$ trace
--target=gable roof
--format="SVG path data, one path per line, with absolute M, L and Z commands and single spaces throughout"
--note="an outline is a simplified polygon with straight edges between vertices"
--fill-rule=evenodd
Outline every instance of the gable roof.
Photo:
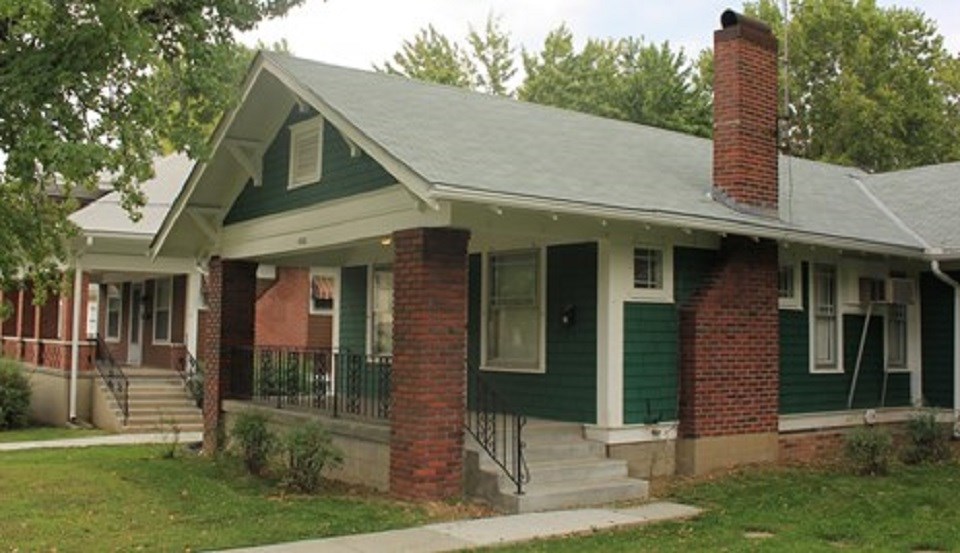
M 161 226 L 193 165 L 193 161 L 184 154 L 175 154 L 162 158 L 158 158 L 154 163 L 154 177 L 139 184 L 146 198 L 145 204 L 139 211 L 142 217 L 137 221 L 132 221 L 129 214 L 122 206 L 119 192 L 111 192 L 71 214 L 68 218 L 79 227 L 85 235 L 111 235 L 152 239 Z
M 924 255 L 935 241 L 923 238 L 927 232 L 959 233 L 945 224 L 937 229 L 913 228 L 915 219 L 923 219 L 928 211 L 922 202 L 898 215 L 884 204 L 901 200 L 889 190 L 905 176 L 894 172 L 887 181 L 857 169 L 780 156 L 780 220 L 740 212 L 712 199 L 712 141 L 671 131 L 384 74 L 345 68 L 275 53 L 261 52 L 251 65 L 243 94 L 254 88 L 262 72 L 273 75 L 286 92 L 306 102 L 428 204 L 442 200 L 479 202 L 502 206 L 585 214 L 840 247 L 913 256 Z M 194 195 L 199 206 L 208 205 L 212 194 L 224 198 L 224 189 L 196 191 L 205 165 L 198 164 L 153 241 L 154 253 L 159 251 L 174 222 Z M 215 151 L 227 135 L 236 114 L 252 108 L 245 103 L 223 118 L 214 139 Z

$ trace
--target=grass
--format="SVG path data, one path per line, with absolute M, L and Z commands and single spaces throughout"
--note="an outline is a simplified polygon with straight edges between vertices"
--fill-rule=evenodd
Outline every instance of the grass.
M 430 517 L 422 508 L 347 491 L 311 497 L 281 495 L 271 483 L 246 476 L 233 460 L 211 460 L 187 454 L 172 460 L 160 458 L 158 445 L 134 447 L 102 447 L 72 450 L 41 450 L 0 453 L 0 551 L 178 551 L 225 548 L 399 528 L 423 522 Z
M 672 552 L 709 551 L 751 551 L 796 552 L 850 550 L 855 551 L 960 551 L 960 510 L 956 495 L 960 489 L 960 466 L 948 466 L 897 468 L 892 476 L 879 478 L 859 477 L 824 470 L 798 469 L 755 470 L 704 483 L 681 485 L 673 493 L 672 499 L 706 508 L 707 512 L 697 519 L 550 541 L 541 541 L 505 549 L 511 551 L 589 552 L 644 551 Z
M 40 441 L 88 437 L 107 434 L 107 432 L 97 429 L 86 429 L 59 427 L 32 427 L 23 429 L 0 431 L 0 443 L 31 441 Z

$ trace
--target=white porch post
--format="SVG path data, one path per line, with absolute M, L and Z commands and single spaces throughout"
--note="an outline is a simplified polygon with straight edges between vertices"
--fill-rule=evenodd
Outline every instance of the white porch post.
M 80 317 L 82 301 L 82 276 L 83 272 L 79 257 L 75 263 L 74 271 L 72 318 L 71 349 L 71 368 L 69 388 L 69 419 L 72 423 L 77 417 L 77 383 L 79 367 L 79 349 Z
M 623 426 L 623 409 L 624 405 L 623 388 L 623 341 L 624 291 L 629 289 L 631 272 L 627 270 L 630 257 L 630 245 L 616 238 L 602 238 L 598 244 L 598 324 L 597 343 L 598 359 L 597 386 L 597 426 L 601 428 L 613 428 Z
M 184 331 L 186 348 L 190 355 L 195 357 L 199 354 L 197 350 L 198 344 L 198 313 L 200 305 L 201 283 L 202 276 L 196 268 L 187 274 L 186 296 L 184 321 L 185 327 Z

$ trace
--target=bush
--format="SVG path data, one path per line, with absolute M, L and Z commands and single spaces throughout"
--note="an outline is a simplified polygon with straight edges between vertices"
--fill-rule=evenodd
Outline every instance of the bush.
M 7 360 L 0 360 L 0 430 L 19 428 L 27 426 L 29 421 L 28 416 L 31 394 L 30 384 L 21 367 L 18 363 Z
M 333 444 L 330 436 L 319 422 L 314 422 L 291 429 L 284 437 L 283 441 L 284 471 L 283 484 L 288 488 L 307 493 L 313 493 L 319 490 L 321 486 L 321 472 L 326 465 L 336 466 L 343 462 L 342 453 Z
M 258 476 L 263 474 L 270 456 L 276 445 L 276 438 L 267 427 L 267 419 L 263 414 L 247 412 L 239 414 L 230 432 L 232 447 L 237 450 L 246 468 L 250 473 Z
M 853 469 L 857 474 L 874 476 L 887 475 L 893 452 L 893 441 L 890 433 L 877 427 L 867 426 L 856 428 L 846 436 L 845 454 Z
M 951 457 L 950 442 L 950 430 L 949 425 L 937 422 L 935 412 L 931 410 L 923 410 L 911 415 L 907 425 L 907 435 L 908 441 L 904 457 L 904 461 L 909 464 L 936 463 L 947 461 Z

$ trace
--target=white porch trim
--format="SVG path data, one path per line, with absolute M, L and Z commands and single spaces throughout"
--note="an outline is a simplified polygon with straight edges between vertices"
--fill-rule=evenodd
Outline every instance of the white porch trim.
M 617 427 L 605 427 L 598 425 L 585 425 L 584 430 L 585 437 L 590 440 L 601 442 L 608 445 L 614 445 L 636 443 L 657 442 L 677 439 L 679 422 L 675 421 L 668 421 L 655 424 L 647 424 L 629 425 Z
M 894 408 L 862 409 L 857 410 L 825 412 L 804 414 L 782 415 L 779 418 L 778 432 L 785 433 L 819 430 L 858 426 L 866 424 L 878 424 L 902 422 L 909 420 L 910 416 L 918 411 L 914 407 L 896 407 Z M 954 414 L 949 410 L 937 409 L 937 420 L 946 423 L 954 422 Z

